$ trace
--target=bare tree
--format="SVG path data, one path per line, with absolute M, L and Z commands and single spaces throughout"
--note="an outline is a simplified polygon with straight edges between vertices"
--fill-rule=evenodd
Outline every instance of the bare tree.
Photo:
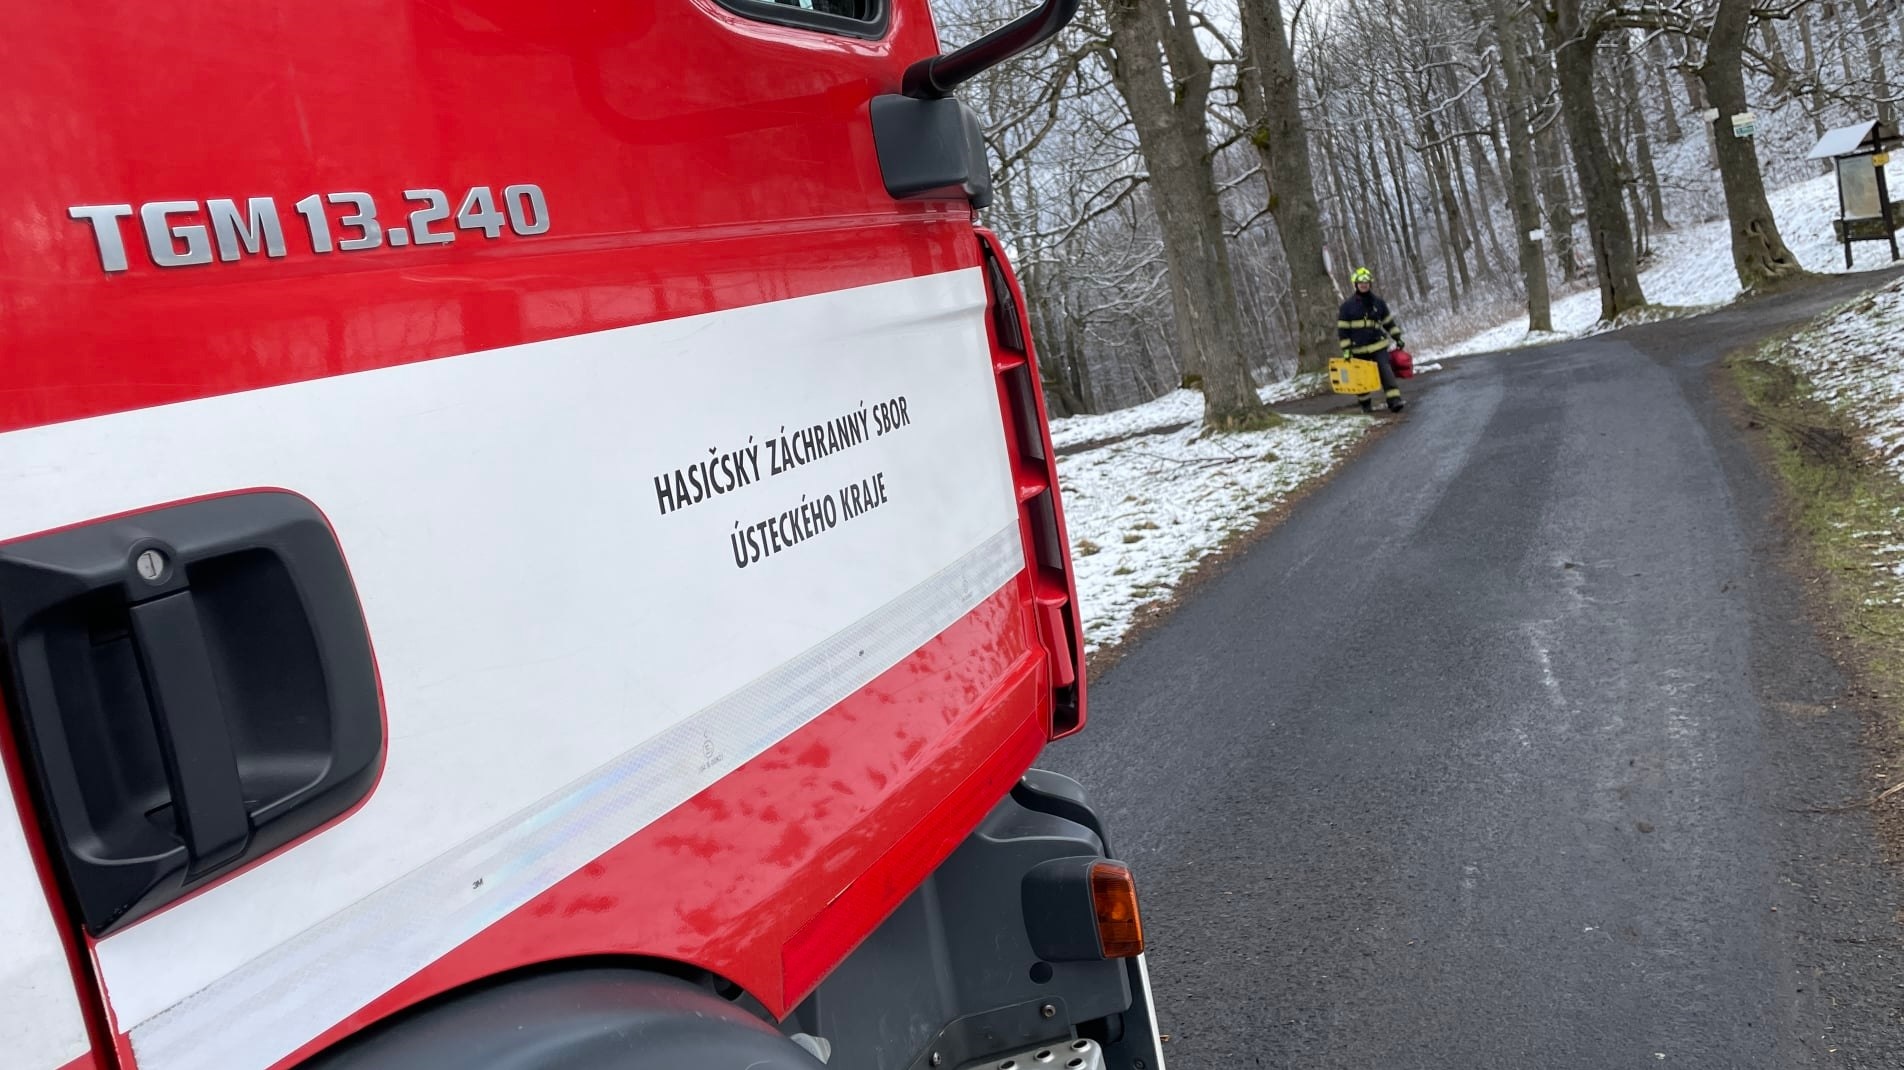
M 1262 419 L 1265 412 L 1249 374 L 1223 215 L 1212 168 L 1207 107 L 1213 70 L 1200 45 L 1186 0 L 1105 0 L 1113 51 L 1112 78 L 1129 109 L 1148 168 L 1166 256 L 1174 283 L 1172 288 L 1186 369 L 1197 377 L 1205 398 L 1205 425 L 1215 429 L 1243 426 Z
M 1533 89 L 1538 100 L 1547 102 L 1535 118 L 1535 152 L 1543 188 L 1543 200 L 1547 216 L 1546 232 L 1552 253 L 1564 279 L 1571 284 L 1579 275 L 1574 236 L 1574 211 L 1565 152 L 1564 124 L 1561 119 L 1551 57 L 1542 51 L 1529 66 L 1534 79 Z
M 1334 326 L 1336 315 L 1335 286 L 1324 263 L 1321 211 L 1317 201 L 1309 145 L 1309 132 L 1302 119 L 1293 51 L 1287 37 L 1280 0 L 1240 0 L 1246 70 L 1241 79 L 1244 100 L 1253 118 L 1249 141 L 1257 149 L 1268 184 L 1268 210 L 1275 220 L 1294 298 L 1299 370 L 1320 371 L 1338 348 Z
M 1714 134 L 1730 226 L 1734 264 L 1742 286 L 1749 291 L 1769 286 L 1806 274 L 1784 243 L 1766 197 L 1753 138 L 1727 137 L 1722 129 Z M 1722 128 L 1727 117 L 1748 111 L 1742 65 L 1746 37 L 1751 15 L 1751 0 L 1718 0 L 1706 38 L 1706 55 L 1696 70 L 1708 98 L 1719 112 Z
M 1676 220 L 1727 212 L 1742 283 L 1757 290 L 1796 271 L 1769 209 L 1766 189 L 1815 172 L 1791 150 L 1802 129 L 1865 119 L 1904 96 L 1888 75 L 1904 66 L 1897 0 L 1750 0 L 1750 6 L 1705 0 L 1096 0 L 1038 59 L 985 72 L 960 90 L 977 111 L 995 166 L 995 200 L 981 214 L 1006 239 L 1024 285 L 1053 412 L 1099 411 L 1134 404 L 1191 381 L 1204 388 L 1213 425 L 1253 422 L 1254 384 L 1330 354 L 1336 272 L 1362 262 L 1375 269 L 1423 340 L 1526 301 L 1530 327 L 1551 326 L 1555 262 L 1572 282 L 1591 256 L 1605 305 L 1628 308 L 1644 298 L 1617 267 L 1622 228 L 1634 261 L 1667 212 Z M 973 39 L 1023 11 L 1023 0 L 932 0 L 942 39 Z M 1762 114 L 1766 143 L 1733 137 L 1729 119 L 1749 106 Z M 1716 125 L 1697 119 L 1709 101 L 1729 118 Z M 1702 136 L 1707 158 L 1683 140 Z
M 1868 76 L 1879 89 L 1874 101 L 1878 117 L 1888 125 L 1894 122 L 1896 111 L 1894 104 L 1897 90 L 1890 82 L 1887 72 L 1883 44 L 1885 33 L 1885 23 L 1877 18 L 1869 0 L 1851 0 L 1857 23 L 1866 43 L 1866 57 L 1869 68 Z
M 1646 299 L 1638 277 L 1637 257 L 1632 232 L 1623 206 L 1618 171 L 1607 144 L 1595 97 L 1594 69 L 1595 53 L 1604 28 L 1583 16 L 1581 0 L 1550 0 L 1543 13 L 1554 54 L 1561 106 L 1586 209 L 1587 224 L 1601 296 L 1601 319 L 1611 321 L 1624 313 L 1645 306 Z
M 1509 6 L 1509 0 L 1487 0 L 1507 89 L 1508 132 L 1506 142 L 1510 176 L 1510 201 L 1516 224 L 1518 256 L 1526 298 L 1530 331 L 1552 331 L 1551 304 L 1542 243 L 1536 235 L 1541 228 L 1539 206 L 1535 191 L 1531 148 L 1535 111 L 1522 46 L 1522 38 L 1517 11 Z

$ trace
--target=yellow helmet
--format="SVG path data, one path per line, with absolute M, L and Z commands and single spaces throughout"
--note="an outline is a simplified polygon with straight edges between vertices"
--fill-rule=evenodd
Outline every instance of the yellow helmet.
M 1367 267 L 1357 267 L 1352 274 L 1352 284 L 1372 283 L 1372 273 Z

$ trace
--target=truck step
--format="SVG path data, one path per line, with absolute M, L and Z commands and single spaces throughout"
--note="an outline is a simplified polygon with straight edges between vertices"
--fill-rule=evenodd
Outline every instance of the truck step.
M 1103 1051 L 1096 1041 L 1086 1039 L 1080 1039 L 1067 1042 L 1059 1042 L 1043 1045 L 1002 1057 L 969 1064 L 965 1070 L 1104 1070 Z

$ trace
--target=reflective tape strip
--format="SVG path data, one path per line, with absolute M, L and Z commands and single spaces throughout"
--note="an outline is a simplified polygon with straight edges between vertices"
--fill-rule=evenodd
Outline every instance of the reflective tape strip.
M 649 775 L 652 770 L 693 762 L 704 744 L 704 728 L 751 741 L 735 764 L 757 756 L 873 680 L 966 615 L 1024 569 L 1022 537 L 1015 521 L 915 587 L 838 633 L 591 773 L 384 887 L 135 1028 L 130 1035 L 140 1070 L 264 1070 L 685 801 L 672 781 Z

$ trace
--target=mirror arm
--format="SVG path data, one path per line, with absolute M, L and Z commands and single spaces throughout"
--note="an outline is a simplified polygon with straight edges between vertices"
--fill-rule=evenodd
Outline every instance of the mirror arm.
M 954 51 L 915 62 L 905 73 L 902 85 L 903 95 L 918 99 L 935 99 L 947 96 L 960 84 L 983 71 L 1015 57 L 1051 39 L 1075 16 L 1082 0 L 1043 0 L 1037 9 Z

